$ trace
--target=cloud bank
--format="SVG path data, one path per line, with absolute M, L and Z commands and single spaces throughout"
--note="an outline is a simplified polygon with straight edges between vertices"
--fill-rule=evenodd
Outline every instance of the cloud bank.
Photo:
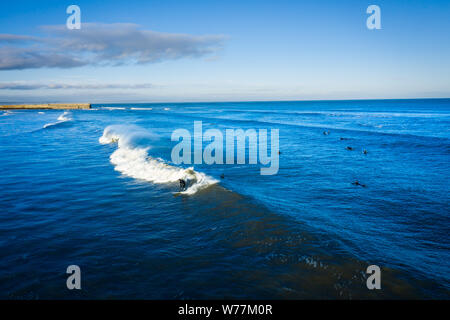
M 17 70 L 35 68 L 71 68 L 88 65 L 108 65 L 145 64 L 184 58 L 198 58 L 214 53 L 221 49 L 225 37 L 220 35 L 212 35 L 198 36 L 183 34 L 165 33 L 141 29 L 139 25 L 119 23 L 113 24 L 83 23 L 80 30 L 70 30 L 63 26 L 45 26 L 41 28 L 47 35 L 43 37 L 7 34 L 0 34 L 0 70 Z
M 25 90 L 48 89 L 142 89 L 151 88 L 154 86 L 151 84 L 125 84 L 107 83 L 97 84 L 93 83 L 83 84 L 75 84 L 53 83 L 35 83 L 13 82 L 7 82 L 1 83 L 0 81 L 0 90 Z

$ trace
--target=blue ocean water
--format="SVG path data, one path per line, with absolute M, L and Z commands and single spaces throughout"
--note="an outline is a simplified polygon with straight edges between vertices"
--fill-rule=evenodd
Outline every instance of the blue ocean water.
M 237 298 L 450 298 L 450 219 L 449 215 L 450 99 L 416 100 L 204 103 L 124 104 L 97 104 L 90 110 L 26 110 L 4 111 L 0 117 L 0 204 L 0 298 L 18 299 L 79 298 L 143 298 L 150 299 Z M 256 129 L 278 129 L 280 138 L 279 172 L 275 175 L 260 175 L 260 165 L 176 165 L 171 162 L 171 150 L 178 143 L 170 140 L 174 129 L 194 130 L 194 121 L 202 121 L 203 129 Z M 367 290 L 365 270 L 372 263 L 382 268 L 382 290 Z M 66 268 L 74 263 L 82 269 L 82 291 L 66 289 Z M 187 175 L 199 183 L 178 195 L 178 179 Z M 365 186 L 353 185 L 355 179 Z

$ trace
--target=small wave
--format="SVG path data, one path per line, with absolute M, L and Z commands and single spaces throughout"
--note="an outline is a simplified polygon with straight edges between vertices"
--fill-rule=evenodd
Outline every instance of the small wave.
M 131 107 L 130 110 L 153 110 L 153 108 L 143 108 Z
M 44 129 L 56 126 L 64 122 L 56 122 L 54 123 L 48 123 L 43 126 Z
M 172 109 L 165 107 L 167 108 L 164 108 L 165 111 L 168 111 Z
M 60 115 L 57 119 L 59 121 L 71 121 L 72 119 L 72 114 L 70 112 L 66 111 L 64 113 Z
M 113 110 L 126 110 L 126 108 L 124 107 L 101 107 L 101 109 L 104 109 L 112 111 Z
M 186 169 L 167 164 L 163 159 L 150 157 L 147 151 L 151 148 L 148 145 L 155 137 L 145 130 L 136 126 L 111 125 L 104 129 L 103 135 L 98 139 L 101 144 L 117 143 L 118 147 L 110 156 L 111 163 L 115 166 L 115 170 L 136 179 L 140 179 L 154 183 L 161 184 L 171 184 L 178 183 L 179 179 L 184 179 L 187 183 L 187 189 L 179 193 L 191 195 L 202 189 L 217 183 L 218 181 L 200 172 L 195 171 L 192 167 Z
M 14 113 L 8 110 L 6 112 L 5 110 L 1 116 L 8 116 L 14 114 Z
M 362 123 L 358 123 L 356 124 L 360 127 L 375 128 L 376 128 L 380 129 L 384 127 L 384 125 L 382 124 L 378 124 Z
M 43 126 L 44 130 L 46 128 L 57 126 L 59 125 L 73 120 L 72 115 L 70 112 L 66 111 L 64 113 L 60 115 L 57 119 L 59 121 L 52 123 L 48 123 Z

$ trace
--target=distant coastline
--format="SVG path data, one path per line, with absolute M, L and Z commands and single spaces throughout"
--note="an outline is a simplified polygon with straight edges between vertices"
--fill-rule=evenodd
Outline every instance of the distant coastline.
M 30 104 L 8 105 L 2 105 L 1 104 L 0 109 L 90 109 L 92 104 L 88 103 L 52 103 L 50 104 Z

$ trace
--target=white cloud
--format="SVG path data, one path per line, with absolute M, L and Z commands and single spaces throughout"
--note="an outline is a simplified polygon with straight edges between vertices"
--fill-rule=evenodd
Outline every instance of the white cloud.
M 174 60 L 184 58 L 196 58 L 216 53 L 221 48 L 225 37 L 220 35 L 208 35 L 200 36 L 184 34 L 165 33 L 148 30 L 142 30 L 138 25 L 121 23 L 113 24 L 83 23 L 80 30 L 70 30 L 63 26 L 42 26 L 43 31 L 47 33 L 47 37 L 37 37 L 22 35 L 0 34 L 0 70 L 15 70 L 46 67 L 71 68 L 86 65 L 113 65 L 154 63 L 167 60 Z

